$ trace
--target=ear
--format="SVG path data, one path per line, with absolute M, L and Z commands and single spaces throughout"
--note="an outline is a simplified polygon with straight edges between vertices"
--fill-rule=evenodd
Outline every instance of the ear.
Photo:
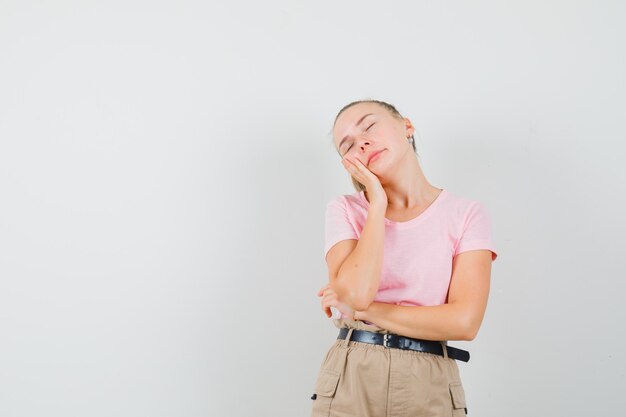
M 407 137 L 409 137 L 413 135 L 415 131 L 415 129 L 412 124 L 410 120 L 406 117 L 404 117 L 405 128 L 407 132 Z

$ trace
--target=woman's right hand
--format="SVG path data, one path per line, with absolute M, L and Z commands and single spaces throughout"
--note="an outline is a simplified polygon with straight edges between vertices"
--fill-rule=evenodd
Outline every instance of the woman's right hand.
M 388 202 L 386 193 L 380 182 L 379 178 L 371 171 L 357 158 L 353 158 L 343 157 L 342 162 L 344 167 L 355 179 L 366 187 L 368 199 L 371 206 L 379 207 L 381 209 L 386 209 Z

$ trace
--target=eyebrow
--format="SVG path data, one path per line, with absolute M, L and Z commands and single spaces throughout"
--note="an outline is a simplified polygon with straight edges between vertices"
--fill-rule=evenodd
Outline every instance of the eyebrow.
M 367 114 L 366 114 L 359 119 L 355 125 L 356 126 L 358 126 L 367 116 L 375 114 L 373 113 L 369 113 Z M 348 139 L 348 135 L 346 135 L 340 142 L 338 146 L 338 149 L 341 149 L 342 144 Z

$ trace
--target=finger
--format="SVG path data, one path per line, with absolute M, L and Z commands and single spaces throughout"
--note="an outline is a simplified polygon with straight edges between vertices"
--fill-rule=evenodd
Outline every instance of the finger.
M 330 287 L 330 284 L 329 284 L 325 286 L 320 289 L 317 294 L 319 296 L 323 294 L 324 290 L 325 290 Z
M 328 291 L 332 291 L 331 285 L 329 284 L 327 285 L 321 289 L 320 288 L 319 294 L 323 294 L 323 293 Z
M 324 293 L 323 298 L 325 300 L 333 300 L 338 298 L 337 294 L 333 291 L 332 290 L 328 290 Z
M 364 179 L 363 176 L 360 171 L 357 165 L 349 160 L 347 160 L 344 164 L 344 166 L 350 175 L 358 181 L 363 183 Z
M 355 159 L 353 163 L 357 172 L 365 176 L 367 172 L 368 173 L 372 173 L 371 172 L 365 163 L 356 158 Z
M 342 159 L 342 163 L 344 167 L 348 172 L 352 174 L 356 169 L 354 165 L 350 162 L 349 161 L 344 159 L 343 161 Z
M 365 175 L 364 172 L 367 171 L 371 172 L 368 167 L 364 163 L 359 160 L 355 158 L 355 160 L 354 164 L 357 170 L 357 171 L 363 175 Z
M 329 317 L 332 315 L 332 311 L 330 309 L 330 305 L 327 305 L 327 303 L 322 303 L 322 308 L 326 315 Z
M 354 158 L 350 160 L 351 164 L 355 167 L 355 169 L 359 170 L 364 166 L 362 162 L 357 158 Z
M 335 305 L 335 302 L 332 300 L 325 300 L 323 304 L 323 307 L 327 309 L 328 308 Z
M 326 287 L 322 290 L 322 293 L 330 293 L 335 291 L 333 289 L 330 285 Z
M 355 170 L 359 169 L 358 168 L 355 161 L 357 159 L 353 160 L 349 158 L 345 158 L 345 161 L 348 168 Z
M 344 160 L 348 168 L 350 168 L 356 170 L 358 169 L 356 162 L 359 159 L 355 158 L 354 159 L 346 157 Z
M 363 183 L 365 182 L 370 174 L 374 175 L 373 174 L 366 165 L 357 158 L 354 158 L 354 160 L 350 161 L 352 169 L 349 171 L 352 176 L 360 182 Z
M 338 300 L 334 299 L 334 297 L 325 297 L 322 301 L 321 303 L 324 308 L 329 308 L 330 306 L 337 307 L 339 303 Z

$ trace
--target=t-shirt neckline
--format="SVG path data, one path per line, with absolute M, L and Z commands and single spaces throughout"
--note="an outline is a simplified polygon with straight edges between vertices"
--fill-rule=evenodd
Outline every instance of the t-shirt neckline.
M 384 219 L 385 225 L 391 226 L 395 228 L 404 228 L 412 226 L 422 222 L 426 218 L 430 215 L 447 195 L 447 189 L 441 189 L 441 191 L 437 197 L 431 203 L 425 210 L 415 217 L 406 221 L 399 222 L 391 220 L 385 217 Z M 363 190 L 358 193 L 361 200 L 365 203 L 366 207 L 369 207 L 369 203 L 365 197 Z

